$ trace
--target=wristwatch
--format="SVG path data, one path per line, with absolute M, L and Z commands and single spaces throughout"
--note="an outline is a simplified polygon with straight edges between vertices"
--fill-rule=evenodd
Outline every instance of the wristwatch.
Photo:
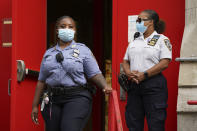
M 144 72 L 144 75 L 145 79 L 148 79 L 148 74 L 145 70 Z

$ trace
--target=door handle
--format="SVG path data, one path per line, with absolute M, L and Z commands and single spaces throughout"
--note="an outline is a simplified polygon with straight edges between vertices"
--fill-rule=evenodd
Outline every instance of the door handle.
M 175 61 L 182 62 L 197 62 L 197 57 L 184 57 L 180 58 L 176 58 Z
M 25 64 L 23 60 L 17 60 L 17 81 L 20 82 L 24 80 L 25 76 Z
M 8 95 L 11 96 L 11 79 L 8 79 Z
M 26 68 L 25 76 L 26 75 L 27 76 L 38 77 L 39 75 L 39 71 L 37 71 Z
M 39 76 L 39 71 L 37 71 L 30 69 L 26 68 L 25 64 L 23 60 L 17 60 L 17 81 L 19 82 L 24 81 L 24 79 L 26 76 L 37 77 Z

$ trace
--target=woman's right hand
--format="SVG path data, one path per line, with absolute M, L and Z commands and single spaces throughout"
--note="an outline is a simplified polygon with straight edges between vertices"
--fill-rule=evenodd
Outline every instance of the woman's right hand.
M 39 124 L 38 119 L 38 109 L 39 111 L 38 107 L 34 107 L 32 108 L 31 117 L 33 122 L 38 125 Z
M 36 124 L 39 124 L 38 120 L 38 116 L 39 108 L 38 110 L 41 95 L 46 85 L 45 82 L 39 81 L 38 80 L 36 88 L 33 102 L 32 107 L 31 117 L 33 122 Z
M 132 82 L 138 83 L 138 80 L 136 78 L 136 74 L 139 72 L 136 70 L 131 71 L 125 72 L 129 80 L 134 81 Z
M 112 92 L 112 88 L 108 85 L 107 85 L 103 88 L 103 92 L 106 94 L 110 94 Z

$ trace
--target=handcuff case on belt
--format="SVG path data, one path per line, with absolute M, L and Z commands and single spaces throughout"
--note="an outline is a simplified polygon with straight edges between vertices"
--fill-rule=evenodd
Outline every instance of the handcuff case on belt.
M 128 92 L 130 84 L 130 81 L 129 81 L 127 76 L 125 74 L 121 73 L 118 75 L 118 81 L 120 85 L 123 89 L 124 91 Z

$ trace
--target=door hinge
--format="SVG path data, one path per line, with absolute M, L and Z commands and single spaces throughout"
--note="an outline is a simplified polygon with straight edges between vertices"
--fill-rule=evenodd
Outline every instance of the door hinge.
M 11 96 L 11 79 L 8 79 L 8 95 Z

